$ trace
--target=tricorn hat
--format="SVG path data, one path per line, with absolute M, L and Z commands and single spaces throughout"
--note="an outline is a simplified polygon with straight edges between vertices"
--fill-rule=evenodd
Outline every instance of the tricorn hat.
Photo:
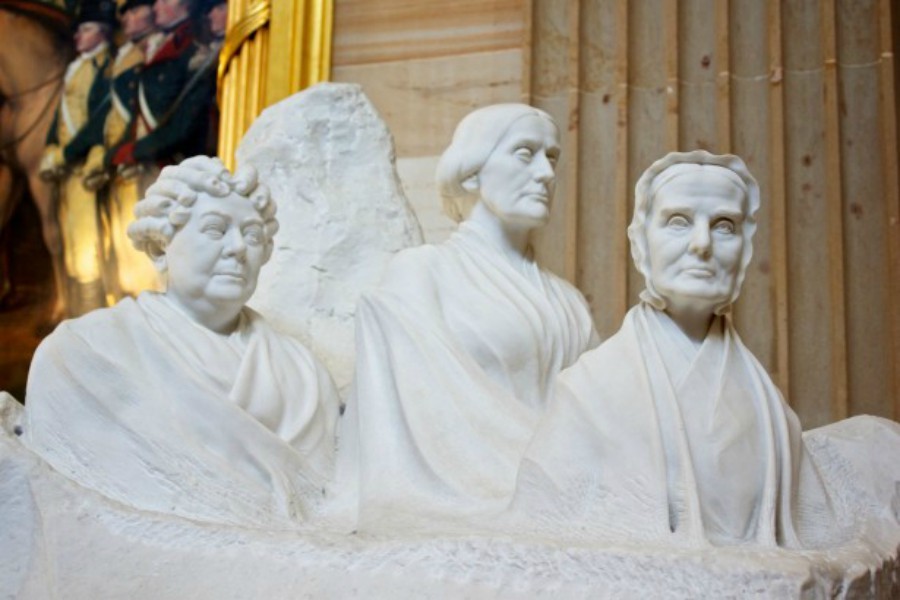
M 122 15 L 129 10 L 130 10 L 139 6 L 148 6 L 152 7 L 154 0 L 124 0 L 124 2 L 120 2 L 118 10 L 119 15 Z
M 114 26 L 116 22 L 116 7 L 113 0 L 83 0 L 80 4 L 80 9 L 77 14 L 75 26 L 87 22 L 97 22 L 109 25 Z
M 199 4 L 199 9 L 201 14 L 205 15 L 209 13 L 212 9 L 219 5 L 223 4 L 227 4 L 227 0 L 200 0 L 198 4 Z

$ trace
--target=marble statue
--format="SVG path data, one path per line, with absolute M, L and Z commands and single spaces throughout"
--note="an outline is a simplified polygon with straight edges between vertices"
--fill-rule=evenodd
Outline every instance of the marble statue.
M 271 329 L 257 313 L 244 306 L 255 288 L 260 269 L 272 254 L 276 206 L 252 168 L 240 169 L 232 176 L 217 158 L 195 157 L 165 170 L 135 209 L 136 220 L 129 226 L 128 235 L 168 279 L 165 293 L 148 292 L 62 324 L 37 349 L 28 381 L 23 441 L 57 470 L 81 484 L 127 505 L 206 521 L 261 525 L 301 520 L 314 509 L 333 470 L 334 436 L 339 400 L 328 373 L 302 344 Z
M 570 521 L 584 532 L 595 522 L 601 531 L 635 540 L 665 540 L 692 545 L 752 545 L 799 547 L 821 538 L 823 526 L 831 526 L 830 502 L 818 474 L 803 446 L 799 421 L 770 378 L 736 333 L 728 312 L 738 296 L 751 255 L 760 195 L 757 183 L 739 158 L 696 151 L 670 154 L 653 164 L 637 182 L 634 216 L 628 231 L 634 263 L 646 281 L 640 303 L 629 311 L 619 332 L 560 376 L 557 393 L 523 460 L 516 504 L 549 520 Z
M 579 291 L 535 265 L 528 252 L 528 233 L 547 221 L 559 148 L 557 128 L 544 112 L 514 103 L 477 110 L 463 120 L 439 165 L 438 182 L 448 211 L 464 222 L 446 242 L 419 246 L 418 226 L 397 182 L 390 135 L 357 86 L 323 84 L 270 107 L 245 138 L 234 176 L 215 159 L 199 157 L 165 169 L 139 205 L 130 236 L 168 277 L 167 288 L 64 323 L 38 348 L 24 405 L 0 390 L 0 591 L 15 598 L 359 597 L 384 598 L 703 598 L 900 597 L 900 423 L 859 416 L 801 434 L 796 419 L 728 319 L 750 257 L 760 191 L 739 158 L 696 152 L 671 155 L 653 165 L 639 183 L 631 243 L 647 289 L 618 334 L 600 346 Z M 352 318 L 356 318 L 356 372 L 342 419 L 332 381 L 312 353 L 349 374 L 354 354 L 345 352 Z M 310 350 L 281 330 L 318 342 Z
M 351 487 L 358 486 L 359 528 L 364 529 L 451 515 L 469 515 L 505 506 L 513 490 L 517 465 L 548 399 L 557 374 L 598 341 L 586 301 L 573 286 L 539 267 L 529 254 L 529 233 L 548 222 L 560 150 L 558 128 L 549 115 L 527 105 L 501 104 L 473 111 L 460 122 L 438 165 L 437 180 L 446 211 L 462 222 L 452 238 L 439 245 L 424 245 L 399 252 L 389 264 L 378 289 L 360 298 L 356 318 L 357 364 L 354 395 L 349 399 L 341 443 L 341 468 Z

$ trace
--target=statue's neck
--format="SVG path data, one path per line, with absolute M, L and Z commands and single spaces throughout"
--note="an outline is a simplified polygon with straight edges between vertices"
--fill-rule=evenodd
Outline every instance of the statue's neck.
M 466 222 L 473 226 L 494 246 L 506 257 L 515 261 L 520 261 L 527 257 L 530 235 L 532 228 L 509 223 L 502 220 L 485 206 L 483 202 L 478 202 L 474 206 L 470 215 Z
M 705 339 L 715 316 L 714 312 L 707 307 L 685 302 L 680 304 L 668 302 L 665 312 L 694 345 L 699 348 Z

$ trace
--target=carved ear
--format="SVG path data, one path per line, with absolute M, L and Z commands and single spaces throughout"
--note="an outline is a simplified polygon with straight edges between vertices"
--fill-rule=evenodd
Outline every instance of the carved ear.
M 155 252 L 150 254 L 150 257 L 157 272 L 161 274 L 166 273 L 168 267 L 166 254 L 163 250 L 162 252 Z
M 479 191 L 479 185 L 480 187 L 478 176 L 477 174 L 472 175 L 461 182 L 461 185 L 465 191 L 471 194 L 474 194 Z

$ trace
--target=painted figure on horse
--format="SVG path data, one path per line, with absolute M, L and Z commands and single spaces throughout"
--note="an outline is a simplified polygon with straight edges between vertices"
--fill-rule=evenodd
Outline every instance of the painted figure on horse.
M 29 196 L 35 204 L 40 218 L 42 238 L 50 255 L 53 268 L 56 298 L 50 320 L 57 321 L 65 315 L 65 270 L 63 264 L 63 247 L 51 185 L 39 177 L 39 170 L 47 136 L 63 85 L 64 73 L 73 53 L 71 36 L 72 10 L 61 0 L 0 0 L 0 37 L 3 41 L 3 50 L 0 54 L 0 241 L 19 202 Z M 11 288 L 4 259 L 0 257 L 0 301 Z M 4 251 L 0 243 L 0 255 Z

